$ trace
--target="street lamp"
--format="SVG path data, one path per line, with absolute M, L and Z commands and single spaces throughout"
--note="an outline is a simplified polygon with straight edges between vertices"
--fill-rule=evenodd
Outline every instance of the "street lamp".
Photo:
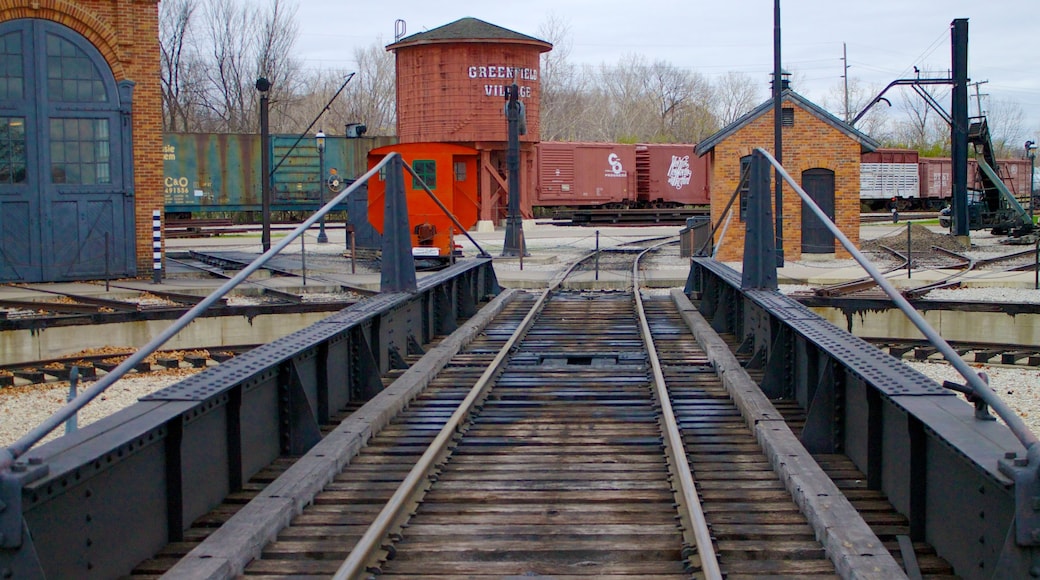
M 261 236 L 262 248 L 265 253 L 271 246 L 271 206 L 272 202 L 270 158 L 269 103 L 268 92 L 271 88 L 271 83 L 266 77 L 259 77 L 254 85 L 260 93 L 260 104 L 261 160 L 261 189 L 262 211 L 262 232 Z
M 324 165 L 325 135 L 321 129 L 314 135 L 319 156 L 319 179 L 318 183 L 320 198 L 320 206 L 324 208 L 325 202 L 324 190 L 325 186 Z M 319 221 L 319 232 L 317 239 L 317 243 L 328 243 L 328 238 L 325 231 L 325 215 L 322 214 Z
M 1031 165 L 1030 174 L 1029 201 L 1029 212 L 1031 223 L 1034 216 L 1034 200 L 1036 196 L 1034 188 L 1035 159 L 1037 146 L 1035 142 L 1031 140 L 1027 140 L 1025 144 L 1026 155 L 1030 160 Z

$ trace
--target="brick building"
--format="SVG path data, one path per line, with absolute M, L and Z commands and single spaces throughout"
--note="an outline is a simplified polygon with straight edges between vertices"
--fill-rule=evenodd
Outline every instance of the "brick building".
M 0 283 L 94 279 L 150 273 L 152 258 L 151 224 L 153 210 L 163 210 L 162 138 L 158 20 L 158 0 L 0 0 L 0 167 L 0 244 L 5 249 L 0 259 Z
M 876 150 L 879 145 L 872 139 L 791 90 L 785 89 L 782 94 L 782 112 L 783 166 L 829 215 L 852 242 L 859 243 L 860 206 L 859 191 L 861 153 Z M 698 144 L 695 152 L 701 156 L 708 155 L 711 175 L 711 220 L 714 225 L 726 218 L 723 211 L 738 185 L 741 159 L 759 147 L 772 152 L 774 141 L 773 101 L 771 99 Z M 813 215 L 803 208 L 798 194 L 785 184 L 783 196 L 783 246 L 785 259 L 797 260 L 814 255 L 844 257 L 850 256 Z M 723 235 L 720 225 L 715 242 L 719 261 L 737 261 L 743 258 L 745 229 L 741 209 L 744 203 L 734 203 L 730 222 Z

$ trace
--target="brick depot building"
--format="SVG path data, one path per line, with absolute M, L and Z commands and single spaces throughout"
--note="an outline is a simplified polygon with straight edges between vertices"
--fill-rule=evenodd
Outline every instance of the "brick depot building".
M 873 151 L 879 146 L 875 141 L 790 89 L 782 91 L 782 117 L 783 167 L 813 198 L 853 243 L 858 244 L 860 219 L 860 161 L 862 153 Z M 723 211 L 738 185 L 741 159 L 759 147 L 771 152 L 774 148 L 774 126 L 773 103 L 772 98 L 697 145 L 696 151 L 699 156 L 708 155 L 711 175 L 711 224 L 717 224 L 726 219 Z M 785 184 L 783 192 L 783 246 L 785 259 L 796 260 L 812 256 L 829 257 L 850 257 L 837 241 L 803 205 L 797 193 Z M 738 261 L 743 258 L 745 229 L 742 208 L 747 204 L 733 203 L 733 215 L 723 235 L 721 225 L 716 234 L 717 259 L 721 261 Z
M 150 273 L 152 258 L 151 212 L 163 209 L 162 139 L 158 18 L 158 0 L 0 0 L 0 225 L 0 282 L 29 282 L 94 279 Z

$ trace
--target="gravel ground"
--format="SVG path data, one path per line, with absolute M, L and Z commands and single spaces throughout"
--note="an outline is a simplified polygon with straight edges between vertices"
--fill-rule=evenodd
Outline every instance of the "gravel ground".
M 1034 433 L 1040 434 L 1040 369 L 1024 369 L 969 363 L 978 372 L 986 372 L 989 378 L 989 385 L 1024 421 Z M 916 369 L 940 384 L 946 380 L 964 384 L 965 380 L 953 367 L 944 361 L 940 362 L 902 361 L 907 365 Z
M 69 387 L 69 382 L 5 388 L 0 389 L 0 446 L 8 446 L 66 404 Z M 80 427 L 90 424 L 136 402 L 140 398 L 173 384 L 198 371 L 194 369 L 171 369 L 140 376 L 128 376 L 118 381 L 79 412 L 78 423 Z M 43 440 L 48 441 L 64 435 L 64 427 L 59 427 Z M 79 392 L 87 389 L 93 382 L 80 381 Z

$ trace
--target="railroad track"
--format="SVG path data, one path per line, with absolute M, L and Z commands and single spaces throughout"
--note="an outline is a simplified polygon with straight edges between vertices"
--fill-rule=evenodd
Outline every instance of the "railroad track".
M 418 394 L 312 496 L 294 499 L 303 509 L 243 567 L 243 575 L 263 577 L 557 577 L 750 578 L 764 575 L 833 577 L 838 574 L 816 524 L 806 518 L 788 490 L 745 418 L 673 301 L 663 296 L 643 296 L 639 291 L 585 292 L 556 290 L 539 296 L 518 292 L 470 343 L 461 348 Z M 238 531 L 263 527 L 239 511 L 291 468 L 286 458 L 266 468 L 172 544 L 133 571 L 138 576 L 190 577 L 192 567 L 215 554 L 238 533 L 213 534 L 223 527 Z M 884 570 L 891 558 L 885 553 L 838 556 L 845 574 L 856 558 L 887 557 L 861 565 Z M 336 431 L 357 431 L 349 424 L 373 413 L 375 400 L 354 414 L 347 408 Z M 400 380 L 421 367 L 423 360 L 414 356 Z M 828 487 L 832 504 L 842 494 Z M 883 521 L 899 520 L 892 508 Z M 388 391 L 397 387 L 387 376 Z
M 135 349 L 110 347 L 64 357 L 10 364 L 0 365 L 0 387 L 26 386 L 56 383 L 69 380 L 74 367 L 80 379 L 92 380 L 114 369 L 133 353 Z M 195 349 L 170 349 L 158 351 L 135 367 L 132 372 L 136 374 L 143 374 L 155 371 L 181 368 L 202 369 L 220 363 L 255 347 L 257 345 L 233 345 Z
M 992 364 L 1027 367 L 1040 367 L 1040 347 L 1033 345 L 960 341 L 948 341 L 951 347 L 966 361 L 971 363 Z M 914 360 L 926 360 L 939 358 L 937 349 L 926 340 L 917 339 L 866 338 L 866 340 L 895 357 Z

